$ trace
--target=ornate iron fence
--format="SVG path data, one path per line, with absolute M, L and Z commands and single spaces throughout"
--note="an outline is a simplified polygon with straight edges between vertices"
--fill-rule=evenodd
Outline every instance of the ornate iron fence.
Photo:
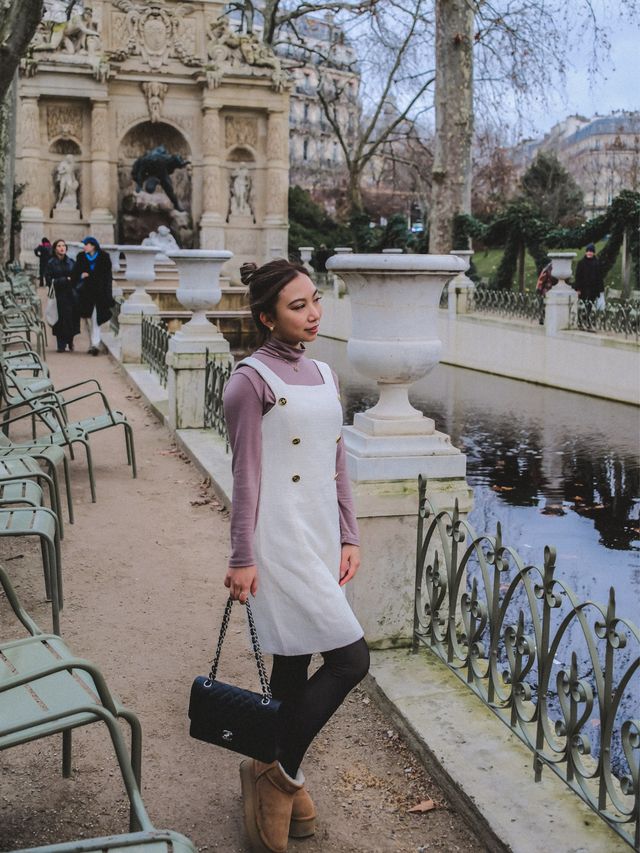
M 115 336 L 119 334 L 119 318 L 121 310 L 122 305 L 124 300 L 122 297 L 118 297 L 115 299 L 115 303 L 112 310 L 110 322 L 110 327 Z
M 602 307 L 597 307 L 595 302 L 579 300 L 573 305 L 570 319 L 571 327 L 585 331 L 615 334 L 638 339 L 640 335 L 640 304 L 636 301 L 616 301 L 608 302 Z
M 142 321 L 141 338 L 142 362 L 148 366 L 149 370 L 157 375 L 161 385 L 166 388 L 168 376 L 168 368 L 166 360 L 171 334 L 163 321 L 156 319 L 151 316 L 143 316 Z
M 631 846 L 640 851 L 640 629 L 617 615 L 614 588 L 606 605 L 590 601 L 580 602 L 566 584 L 555 576 L 555 550 L 545 547 L 544 568 L 526 564 L 515 550 L 503 543 L 499 524 L 495 536 L 477 534 L 459 515 L 457 505 L 452 513 L 437 510 L 426 496 L 427 482 L 420 478 L 413 647 L 424 645 L 437 655 L 533 752 L 535 780 L 539 781 L 544 767 L 550 768 Z
M 225 452 L 229 452 L 229 438 L 223 408 L 223 391 L 233 369 L 233 364 L 229 361 L 220 361 L 210 357 L 207 350 L 206 359 L 205 384 L 204 419 L 205 428 L 211 428 L 225 440 Z
M 476 286 L 470 296 L 470 310 L 479 313 L 490 313 L 512 318 L 524 319 L 533 322 L 544 323 L 544 302 L 537 293 L 529 292 L 522 293 L 511 291 L 493 289 L 480 286 Z

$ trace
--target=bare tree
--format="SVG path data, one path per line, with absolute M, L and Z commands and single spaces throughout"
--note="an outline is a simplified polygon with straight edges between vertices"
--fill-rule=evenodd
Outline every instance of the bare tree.
M 0 5 L 0 262 L 7 260 L 9 254 L 14 183 L 15 116 L 16 102 L 16 72 L 20 62 L 35 32 L 42 15 L 43 5 L 42 0 L 1 0 Z

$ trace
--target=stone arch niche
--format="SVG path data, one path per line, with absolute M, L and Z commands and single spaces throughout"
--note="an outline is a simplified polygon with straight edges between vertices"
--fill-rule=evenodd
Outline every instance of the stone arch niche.
M 168 226 L 181 248 L 194 248 L 194 233 L 192 213 L 192 182 L 190 165 L 177 168 L 168 176 L 180 210 L 173 203 L 157 179 L 149 178 L 144 180 L 141 190 L 137 188 L 132 173 L 133 164 L 142 156 L 161 146 L 171 155 L 177 155 L 190 164 L 192 153 L 188 142 L 181 132 L 168 123 L 147 121 L 130 128 L 120 142 L 118 154 L 118 241 L 124 244 L 138 244 L 161 225 Z
M 228 195 L 228 202 L 226 218 L 227 223 L 233 220 L 237 224 L 256 224 L 256 194 L 257 186 L 256 155 L 250 146 L 238 145 L 229 150 L 226 157 L 226 164 Z

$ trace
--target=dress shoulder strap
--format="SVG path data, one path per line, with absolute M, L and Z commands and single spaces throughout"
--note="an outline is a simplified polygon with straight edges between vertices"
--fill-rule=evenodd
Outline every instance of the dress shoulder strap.
M 236 364 L 234 370 L 243 365 L 249 366 L 257 372 L 272 391 L 276 397 L 280 395 L 284 384 L 274 371 L 258 359 L 252 356 L 248 356 Z
M 322 376 L 324 383 L 327 387 L 332 388 L 338 393 L 338 390 L 335 383 L 332 371 L 328 364 L 313 358 L 312 360 L 316 365 Z

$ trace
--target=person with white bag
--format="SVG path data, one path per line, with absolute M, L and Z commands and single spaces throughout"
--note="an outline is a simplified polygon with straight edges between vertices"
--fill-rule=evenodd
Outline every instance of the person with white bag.
M 74 263 L 67 255 L 67 246 L 65 240 L 59 239 L 53 243 L 53 254 L 47 265 L 45 272 L 46 283 L 49 288 L 49 301 L 45 310 L 45 319 L 52 327 L 52 332 L 57 340 L 57 352 L 64 352 L 67 346 L 70 352 L 74 350 L 74 336 L 80 333 L 80 324 L 72 282 L 72 274 Z

